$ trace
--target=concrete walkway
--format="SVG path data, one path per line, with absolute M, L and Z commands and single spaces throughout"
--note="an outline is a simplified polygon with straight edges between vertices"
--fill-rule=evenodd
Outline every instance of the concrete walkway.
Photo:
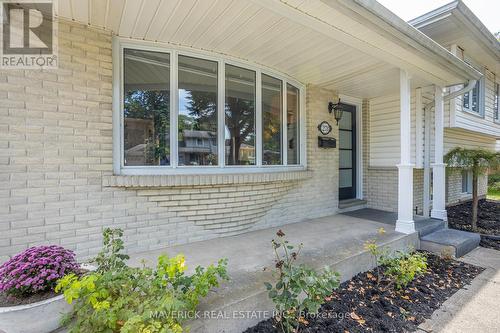
M 427 332 L 460 333 L 496 333 L 500 332 L 500 251 L 479 247 L 458 260 L 487 268 L 465 289 L 461 289 L 446 301 L 443 304 L 439 309 L 435 311 L 430 319 L 420 325 L 420 333 Z

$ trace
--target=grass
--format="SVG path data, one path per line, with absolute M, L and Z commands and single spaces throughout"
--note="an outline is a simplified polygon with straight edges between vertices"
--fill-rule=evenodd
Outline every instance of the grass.
M 496 200 L 500 201 L 500 190 L 495 190 L 490 188 L 489 190 L 488 188 L 487 199 L 493 200 Z

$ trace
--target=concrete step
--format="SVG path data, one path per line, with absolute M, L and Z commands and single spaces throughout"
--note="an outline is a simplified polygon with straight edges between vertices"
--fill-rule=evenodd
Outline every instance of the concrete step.
M 441 220 L 429 218 L 427 219 L 420 219 L 415 218 L 415 227 L 420 237 L 423 237 L 434 232 L 445 228 L 445 222 Z
M 188 271 L 192 272 L 196 265 L 207 265 L 214 262 L 219 258 L 227 258 L 229 262 L 228 267 L 230 279 L 201 301 L 199 308 L 202 317 L 190 323 L 192 333 L 202 333 L 241 332 L 272 315 L 273 306 L 265 289 L 264 282 L 276 281 L 272 274 L 275 264 L 271 241 L 276 235 L 277 228 L 268 229 L 253 231 L 240 235 L 175 246 L 132 256 L 130 264 L 141 265 L 140 259 L 144 258 L 153 265 L 158 254 L 167 251 L 171 256 L 181 252 L 186 256 Z M 299 257 L 300 262 L 319 270 L 327 264 L 340 273 L 343 282 L 360 272 L 373 268 L 375 263 L 371 255 L 364 249 L 365 241 L 377 238 L 380 246 L 387 246 L 393 250 L 403 250 L 409 247 L 418 248 L 418 233 L 407 235 L 395 232 L 394 227 L 358 218 L 338 214 L 331 216 L 281 226 L 291 244 L 303 243 L 304 247 Z M 386 227 L 386 234 L 379 236 L 377 230 L 382 227 Z M 209 313 L 210 317 L 205 317 L 204 313 Z
M 439 229 L 420 238 L 420 248 L 437 254 L 451 255 L 456 258 L 461 257 L 479 246 L 480 238 L 479 234 L 457 230 L 451 229 Z
M 348 212 L 352 211 L 366 208 L 367 201 L 366 200 L 358 199 L 350 199 L 346 200 L 341 200 L 338 205 L 339 210 L 337 211 L 340 213 Z

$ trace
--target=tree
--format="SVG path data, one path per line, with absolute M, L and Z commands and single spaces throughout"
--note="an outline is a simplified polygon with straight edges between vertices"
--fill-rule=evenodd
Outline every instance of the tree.
M 458 167 L 472 172 L 473 178 L 473 185 L 472 194 L 473 198 L 472 209 L 472 229 L 477 230 L 478 200 L 478 179 L 479 175 L 484 173 L 488 170 L 492 171 L 498 169 L 500 164 L 500 153 L 488 151 L 483 149 L 469 149 L 458 147 L 445 154 L 445 162 L 451 167 Z

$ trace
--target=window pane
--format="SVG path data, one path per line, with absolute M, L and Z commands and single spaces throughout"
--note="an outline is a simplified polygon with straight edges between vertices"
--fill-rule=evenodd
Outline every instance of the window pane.
M 287 84 L 287 151 L 287 163 L 290 165 L 299 164 L 300 159 L 299 156 L 300 139 L 299 114 L 299 89 L 289 84 Z
M 226 165 L 255 165 L 255 97 L 256 77 L 255 72 L 231 65 L 226 65 L 225 70 L 225 87 L 226 91 L 225 104 L 225 157 Z
M 472 91 L 472 111 L 477 112 L 479 112 L 479 87 L 480 85 L 478 81 Z
M 178 134 L 179 139 L 178 150 L 179 165 L 217 165 L 218 161 L 217 146 L 217 62 L 184 56 L 179 56 L 178 61 L 178 83 L 179 101 Z
M 346 169 L 342 170 L 339 170 L 339 187 L 341 188 L 352 187 L 352 169 Z
M 169 54 L 165 53 L 124 49 L 124 166 L 170 165 L 170 61 Z
M 468 180 L 467 178 L 468 174 L 466 170 L 463 170 L 462 173 L 462 193 L 467 193 L 467 188 Z
M 342 149 L 352 149 L 352 131 L 340 130 L 339 131 L 339 148 Z
M 352 168 L 352 150 L 340 150 L 339 153 L 339 167 L 342 168 Z
M 352 130 L 352 113 L 350 112 L 344 111 L 341 118 L 339 122 L 339 129 Z
M 468 108 L 470 107 L 469 98 L 469 94 L 468 92 L 463 95 L 463 107 Z
M 498 120 L 499 118 L 499 96 L 500 84 L 496 83 L 495 86 L 494 103 L 494 118 Z
M 281 150 L 281 135 L 282 113 L 282 81 L 264 74 L 262 74 L 262 130 L 263 154 L 262 165 L 278 165 L 282 163 Z

